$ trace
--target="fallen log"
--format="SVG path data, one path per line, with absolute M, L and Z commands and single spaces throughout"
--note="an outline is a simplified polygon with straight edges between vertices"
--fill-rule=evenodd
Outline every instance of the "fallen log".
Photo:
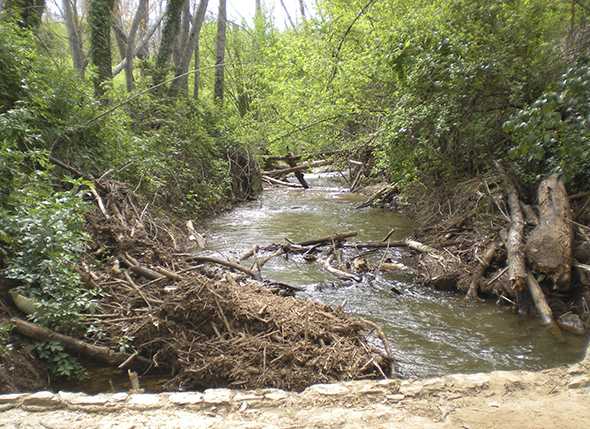
M 69 336 L 64 335 L 24 320 L 15 318 L 9 319 L 17 333 L 32 339 L 45 342 L 50 341 L 54 341 L 63 345 L 65 350 L 71 353 L 78 354 L 87 358 L 113 366 L 118 367 L 125 363 L 123 367 L 128 366 L 140 367 L 145 369 L 152 365 L 152 361 L 138 355 L 134 356 L 124 353 L 114 351 L 106 347 L 93 345 Z
M 548 305 L 543 292 L 540 286 L 535 278 L 532 273 L 529 273 L 527 277 L 527 284 L 534 304 L 540 319 L 543 325 L 546 326 L 555 325 L 551 308 Z
M 366 201 L 355 207 L 356 209 L 360 209 L 368 207 L 372 205 L 379 200 L 384 200 L 391 197 L 391 195 L 397 193 L 398 189 L 397 184 L 394 183 L 383 187 L 368 198 Z
M 484 274 L 487 269 L 491 263 L 498 248 L 498 244 L 495 240 L 488 245 L 478 265 L 472 276 L 467 294 L 466 295 L 466 299 L 473 300 L 478 298 L 479 285 Z
M 338 269 L 331 265 L 333 259 L 333 255 L 331 255 L 325 259 L 321 259 L 322 264 L 326 270 L 338 278 L 342 280 L 353 280 L 357 282 L 361 282 L 362 278 L 351 273 L 344 271 Z
M 573 231 L 571 223 L 572 217 L 568 196 L 562 180 L 554 175 L 542 181 L 538 189 L 539 221 L 537 226 L 531 233 L 526 244 L 526 251 L 528 259 L 535 271 L 547 274 L 562 291 L 569 290 L 571 283 L 571 274 L 573 247 Z
M 199 263 L 210 263 L 224 266 L 241 272 L 255 279 L 260 280 L 260 275 L 244 266 L 237 263 L 213 257 L 207 256 L 202 256 L 192 255 L 186 259 Z
M 512 287 L 515 292 L 520 293 L 526 289 L 527 277 L 527 273 L 525 260 L 524 237 L 524 220 L 517 189 L 513 182 L 507 175 L 503 167 L 499 163 L 495 163 L 504 177 L 509 206 L 510 210 L 511 222 L 506 241 L 507 255 L 509 270 L 509 277 Z
M 329 236 L 316 239 L 309 240 L 296 243 L 297 245 L 302 246 L 310 246 L 320 244 L 332 244 L 332 242 L 344 241 L 349 238 L 356 236 L 359 232 L 346 232 L 348 233 L 337 234 Z
M 299 171 L 307 170 L 308 169 L 317 167 L 326 166 L 332 164 L 332 161 L 328 160 L 322 160 L 320 161 L 313 161 L 307 162 L 294 166 L 286 168 L 279 169 L 267 171 L 263 171 L 262 174 L 265 176 L 280 176 Z
M 262 179 L 267 182 L 271 184 L 274 184 L 288 187 L 293 188 L 301 189 L 304 188 L 303 185 L 280 180 L 274 178 L 270 176 L 262 176 Z

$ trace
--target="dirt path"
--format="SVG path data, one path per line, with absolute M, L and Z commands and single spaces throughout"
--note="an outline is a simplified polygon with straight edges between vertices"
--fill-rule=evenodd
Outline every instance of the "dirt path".
M 225 389 L 213 389 L 200 393 L 138 394 L 116 394 L 89 396 L 78 394 L 41 392 L 31 395 L 0 395 L 0 427 L 5 428 L 230 428 L 454 428 L 507 428 L 534 429 L 545 428 L 576 429 L 590 427 L 590 353 L 581 364 L 539 372 L 504 371 L 485 374 L 457 375 L 414 381 L 364 381 L 327 385 L 316 385 L 299 394 L 272 389 L 253 391 L 233 391 Z

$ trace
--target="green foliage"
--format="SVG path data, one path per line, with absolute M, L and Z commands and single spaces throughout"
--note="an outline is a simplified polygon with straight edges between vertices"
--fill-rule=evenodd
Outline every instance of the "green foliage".
M 20 29 L 13 23 L 7 19 L 0 18 L 0 113 L 4 112 L 13 106 L 16 101 L 21 97 L 26 87 L 27 83 L 25 78 L 31 69 L 31 58 L 34 54 L 32 47 L 32 39 L 28 32 Z
M 579 188 L 588 188 L 588 177 L 590 177 L 590 100 L 588 96 L 590 89 L 590 65 L 586 59 L 569 68 L 562 76 L 556 89 L 544 93 L 531 104 L 520 110 L 508 121 L 504 124 L 506 131 L 510 133 L 516 145 L 511 149 L 511 156 L 518 164 L 521 175 L 527 182 L 537 182 L 539 173 L 562 173 L 566 181 Z
M 0 357 L 10 351 L 10 346 L 8 343 L 11 333 L 13 329 L 13 325 L 8 322 L 0 322 Z
M 36 345 L 34 349 L 39 358 L 43 360 L 47 363 L 49 372 L 51 376 L 61 378 L 70 378 L 80 380 L 87 378 L 87 373 L 77 360 L 64 351 L 64 348 L 62 344 L 57 342 L 47 342 Z
M 10 250 L 3 273 L 6 278 L 17 280 L 22 284 L 20 288 L 24 295 L 34 299 L 37 303 L 33 317 L 36 322 L 63 331 L 77 331 L 81 330 L 79 315 L 89 311 L 92 305 L 90 292 L 84 289 L 76 269 L 80 256 L 84 252 L 87 239 L 84 229 L 84 216 L 88 206 L 75 191 L 53 192 L 43 185 L 43 177 L 25 188 L 13 194 L 12 199 L 13 209 L 2 220 L 3 228 L 10 238 L 9 245 Z M 78 189 L 79 183 L 72 183 L 74 189 Z

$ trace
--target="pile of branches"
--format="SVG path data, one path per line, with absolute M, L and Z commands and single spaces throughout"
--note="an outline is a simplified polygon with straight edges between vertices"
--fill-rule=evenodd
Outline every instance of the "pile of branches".
M 101 293 L 98 313 L 85 316 L 86 323 L 93 325 L 97 334 L 93 337 L 94 356 L 123 368 L 136 366 L 147 372 L 164 371 L 170 375 L 166 388 L 190 389 L 217 386 L 232 386 L 248 388 L 273 387 L 298 390 L 315 383 L 323 383 L 349 379 L 390 376 L 392 363 L 388 354 L 370 343 L 367 338 L 377 327 L 369 322 L 347 316 L 339 309 L 293 297 L 286 297 L 267 287 L 239 263 L 197 256 L 192 252 L 186 231 L 151 215 L 148 205 L 141 205 L 124 183 L 100 183 L 94 195 L 98 207 L 88 218 L 88 229 L 95 242 L 81 266 L 84 279 Z M 84 351 L 68 341 L 70 350 Z M 210 263 L 222 264 L 222 268 L 212 269 Z
M 590 194 L 568 195 L 561 177 L 553 175 L 542 180 L 533 196 L 524 190 L 515 178 L 498 165 L 499 175 L 473 179 L 459 185 L 450 198 L 443 198 L 437 209 L 424 210 L 421 221 L 422 227 L 419 236 L 437 249 L 437 253 L 421 254 L 417 261 L 423 282 L 438 288 L 447 289 L 457 288 L 465 292 L 468 300 L 491 297 L 498 299 L 499 303 L 512 306 L 522 315 L 536 314 L 543 324 L 581 335 L 585 334 L 590 324 L 590 229 L 587 225 Z

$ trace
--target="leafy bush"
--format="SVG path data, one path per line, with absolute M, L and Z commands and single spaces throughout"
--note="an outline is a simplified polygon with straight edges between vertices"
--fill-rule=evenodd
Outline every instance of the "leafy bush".
M 12 197 L 13 210 L 3 217 L 1 229 L 7 234 L 9 251 L 5 262 L 6 266 L 2 274 L 7 278 L 20 281 L 22 285 L 19 289 L 26 296 L 34 299 L 36 303 L 33 319 L 40 324 L 66 332 L 81 331 L 79 314 L 90 311 L 92 304 L 92 293 L 84 288 L 77 270 L 79 259 L 85 248 L 87 236 L 84 230 L 84 215 L 89 207 L 75 191 L 80 183 L 72 183 L 73 191 L 55 192 L 43 185 L 43 173 L 39 173 L 41 179 L 27 187 L 14 193 Z
M 61 377 L 81 380 L 87 377 L 87 373 L 77 360 L 64 351 L 64 348 L 62 344 L 57 342 L 47 342 L 36 345 L 34 349 L 39 358 L 45 361 L 48 366 L 49 374 L 55 377 Z
M 504 124 L 506 131 L 510 133 L 515 143 L 510 156 L 518 163 L 521 175 L 524 180 L 531 183 L 537 181 L 539 174 L 561 173 L 570 184 L 581 189 L 589 187 L 587 178 L 590 177 L 590 100 L 588 96 L 590 89 L 590 64 L 586 59 L 569 68 L 562 76 L 555 90 L 546 92 L 530 105 L 519 111 L 508 121 Z

